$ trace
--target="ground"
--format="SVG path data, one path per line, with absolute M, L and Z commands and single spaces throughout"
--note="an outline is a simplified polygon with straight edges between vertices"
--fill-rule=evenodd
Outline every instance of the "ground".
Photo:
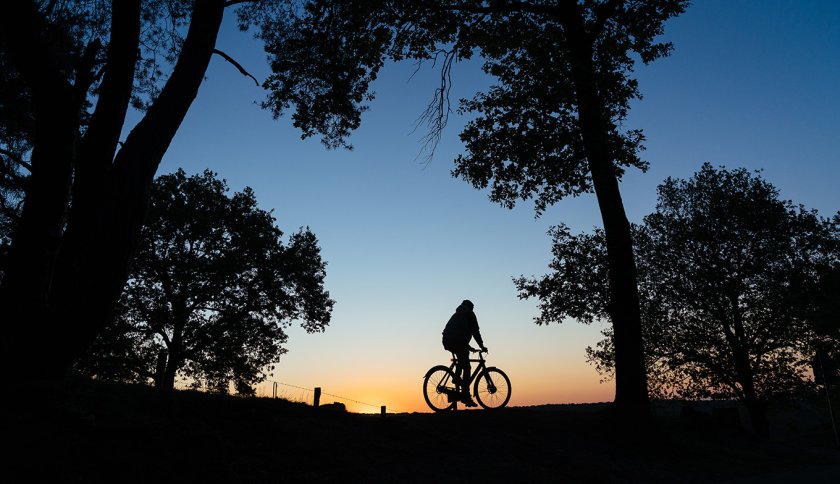
M 697 483 L 834 482 L 840 474 L 840 453 L 829 424 L 816 421 L 799 428 L 788 418 L 786 432 L 777 432 L 769 439 L 759 439 L 720 413 L 656 411 L 651 423 L 623 426 L 608 405 L 557 405 L 511 408 L 495 411 L 474 410 L 431 414 L 364 415 L 273 399 L 216 396 L 193 392 L 178 392 L 164 399 L 148 387 L 76 382 L 72 387 L 45 391 L 23 407 L 12 405 L 3 412 L 4 433 L 13 448 L 5 453 L 4 476 L 18 476 L 5 482 L 103 482 L 116 483 L 203 482 L 439 482 Z M 784 421 L 778 412 L 772 416 L 775 422 Z

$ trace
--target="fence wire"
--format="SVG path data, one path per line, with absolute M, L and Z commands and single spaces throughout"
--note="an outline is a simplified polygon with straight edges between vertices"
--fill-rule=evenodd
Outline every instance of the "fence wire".
M 357 400 L 351 398 L 328 393 L 322 391 L 321 394 L 323 396 L 328 396 L 342 400 L 362 405 L 368 406 L 374 408 L 379 408 L 382 406 L 368 403 Z M 285 386 L 314 393 L 314 389 L 307 388 L 282 382 L 272 382 L 274 383 Z

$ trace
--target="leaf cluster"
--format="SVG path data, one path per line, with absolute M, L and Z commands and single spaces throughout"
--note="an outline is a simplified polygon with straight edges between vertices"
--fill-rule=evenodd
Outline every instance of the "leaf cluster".
M 373 10 L 348 8 L 341 2 L 307 2 L 298 9 L 289 6 L 286 11 L 290 15 L 270 15 L 258 4 L 240 10 L 240 22 L 244 27 L 253 22 L 260 22 L 257 37 L 264 41 L 272 72 L 263 84 L 269 95 L 263 105 L 277 117 L 294 105 L 295 111 L 291 116 L 294 125 L 302 130 L 302 139 L 319 133 L 325 145 L 330 148 L 349 147 L 345 138 L 360 125 L 362 112 L 366 110 L 364 103 L 373 99 L 373 94 L 368 92 L 370 84 L 383 64 L 382 53 L 392 33 L 378 21 L 366 18 Z

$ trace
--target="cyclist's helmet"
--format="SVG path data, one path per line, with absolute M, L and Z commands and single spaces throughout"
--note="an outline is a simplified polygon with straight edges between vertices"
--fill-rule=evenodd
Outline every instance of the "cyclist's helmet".
M 473 310 L 474 306 L 474 304 L 469 300 L 463 300 L 461 304 L 463 306 L 469 309 L 469 310 Z

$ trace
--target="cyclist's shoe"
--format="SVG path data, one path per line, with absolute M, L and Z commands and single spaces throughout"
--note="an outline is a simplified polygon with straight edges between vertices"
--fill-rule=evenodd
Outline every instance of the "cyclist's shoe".
M 466 407 L 475 407 L 478 405 L 469 397 L 467 397 L 463 399 L 462 402 Z

